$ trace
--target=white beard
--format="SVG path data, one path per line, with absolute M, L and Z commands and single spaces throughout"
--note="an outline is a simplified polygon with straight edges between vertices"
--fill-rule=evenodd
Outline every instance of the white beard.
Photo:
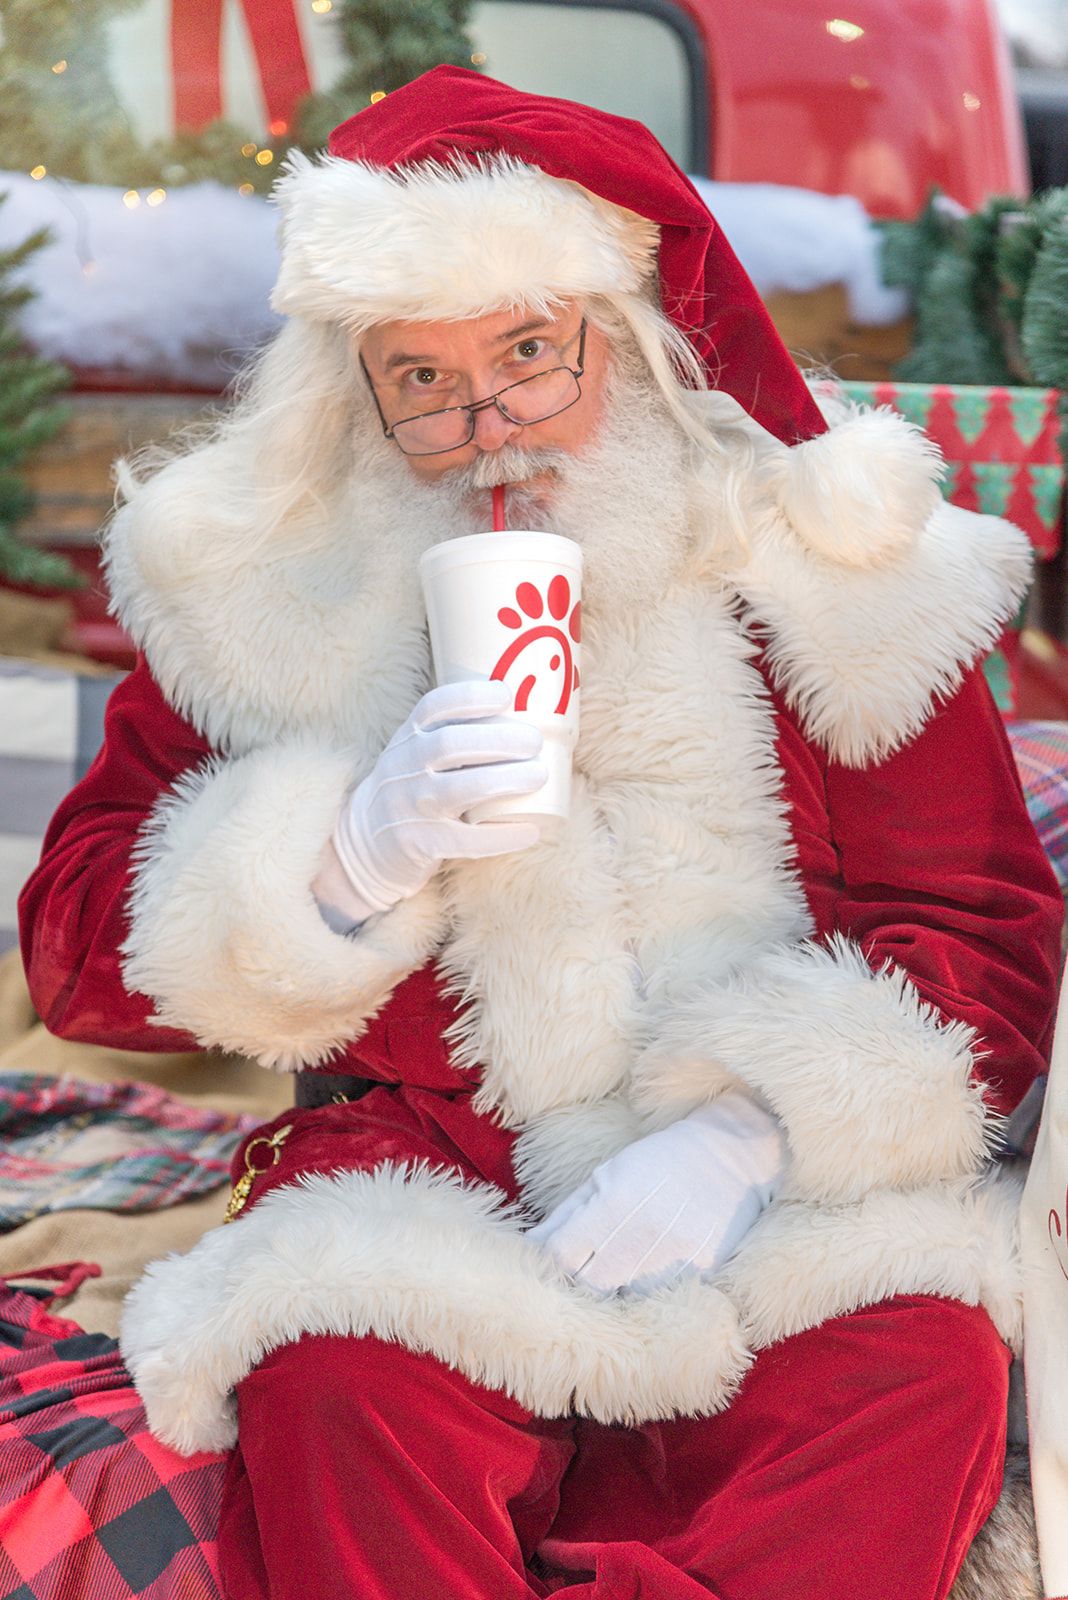
M 507 447 L 431 484 L 415 479 L 400 457 L 376 462 L 394 493 L 375 498 L 379 507 L 394 506 L 386 515 L 395 528 L 398 505 L 409 528 L 423 528 L 422 545 L 489 529 L 491 483 L 502 480 L 509 484 L 506 500 L 508 526 L 560 533 L 577 541 L 584 551 L 583 612 L 601 632 L 654 604 L 681 569 L 692 544 L 689 444 L 653 387 L 617 369 L 609 380 L 602 423 L 594 442 L 580 453 Z M 361 477 L 362 538 L 390 543 L 390 532 L 367 524 L 366 476 Z M 515 481 L 548 470 L 554 480 L 549 492 L 531 491 Z

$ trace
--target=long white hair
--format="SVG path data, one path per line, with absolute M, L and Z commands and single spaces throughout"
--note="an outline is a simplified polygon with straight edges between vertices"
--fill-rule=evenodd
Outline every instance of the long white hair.
M 244 372 L 231 403 L 205 423 L 117 465 L 116 532 L 127 518 L 152 518 L 176 551 L 191 527 L 217 529 L 220 561 L 235 538 L 247 552 L 296 535 L 306 545 L 334 526 L 336 510 L 362 466 L 396 474 L 401 485 L 407 472 L 401 457 L 384 437 L 357 359 L 352 335 L 341 326 L 293 317 Z M 703 366 L 689 342 L 652 301 L 632 293 L 591 297 L 583 306 L 588 319 L 609 338 L 615 358 L 652 380 L 675 423 L 690 442 L 695 464 L 723 465 L 721 488 L 736 536 L 744 541 L 741 505 L 732 505 L 730 486 L 750 459 L 753 424 L 733 397 L 707 388 Z

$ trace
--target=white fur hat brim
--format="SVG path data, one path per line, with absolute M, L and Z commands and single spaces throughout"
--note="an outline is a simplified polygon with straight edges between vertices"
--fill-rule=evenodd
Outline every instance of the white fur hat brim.
M 638 291 L 655 269 L 659 236 L 655 224 L 508 155 L 449 166 L 430 161 L 396 171 L 325 154 L 316 161 L 294 152 L 272 195 L 282 212 L 282 265 L 271 303 L 282 314 L 344 324 L 357 332 L 382 321 L 463 319 L 521 306 L 545 313 L 574 297 Z

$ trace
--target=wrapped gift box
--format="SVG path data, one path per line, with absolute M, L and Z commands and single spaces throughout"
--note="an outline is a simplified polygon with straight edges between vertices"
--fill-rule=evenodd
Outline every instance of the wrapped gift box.
M 1007 517 L 1027 533 L 1040 560 L 1049 559 L 1060 551 L 1064 515 L 1065 465 L 1060 449 L 1060 392 L 1052 389 L 853 382 L 839 385 L 849 398 L 873 405 L 888 405 L 925 430 L 941 449 L 948 468 L 942 490 L 948 500 L 964 509 Z M 985 663 L 987 675 L 999 706 L 1007 714 L 1019 713 L 1023 613 Z

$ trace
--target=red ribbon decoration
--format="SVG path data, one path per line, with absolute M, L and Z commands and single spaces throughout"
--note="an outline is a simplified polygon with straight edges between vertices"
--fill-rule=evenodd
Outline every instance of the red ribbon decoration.
M 197 131 L 223 115 L 221 68 L 222 25 L 226 0 L 171 0 L 170 44 L 174 92 L 175 131 Z M 271 133 L 284 133 L 290 127 L 297 103 L 311 91 L 310 72 L 292 0 L 239 0 L 252 41 Z

